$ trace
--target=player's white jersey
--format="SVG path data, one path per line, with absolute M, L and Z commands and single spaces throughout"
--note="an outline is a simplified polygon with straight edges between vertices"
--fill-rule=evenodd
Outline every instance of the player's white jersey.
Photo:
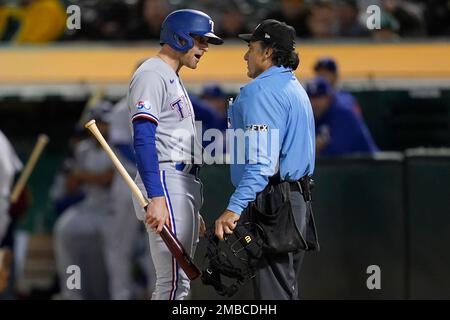
M 135 72 L 130 83 L 128 94 L 128 106 L 130 111 L 131 121 L 141 118 L 149 120 L 157 124 L 156 137 L 156 141 L 157 153 L 159 162 L 175 162 L 194 163 L 194 155 L 201 155 L 201 145 L 197 140 L 196 136 L 195 117 L 193 108 L 186 90 L 181 80 L 174 70 L 166 63 L 158 57 L 153 57 L 144 62 Z M 196 159 L 195 163 L 201 163 L 201 159 Z
M 119 144 L 132 144 L 132 137 L 130 133 L 130 128 L 128 119 L 129 111 L 127 101 L 127 97 L 124 97 L 118 101 L 111 112 L 109 125 L 109 141 L 112 145 Z
M 87 139 L 78 143 L 75 150 L 75 170 L 85 171 L 98 174 L 113 168 L 113 165 L 107 154 L 104 151 L 97 143 L 97 142 L 91 139 Z M 85 184 L 82 186 L 86 196 L 83 202 L 83 205 L 89 208 L 109 208 L 108 204 L 111 202 L 109 187 L 103 187 L 92 184 Z
M 6 136 L 0 131 L 0 188 L 0 198 L 8 199 L 14 179 L 14 174 L 22 169 L 22 164 L 17 155 Z

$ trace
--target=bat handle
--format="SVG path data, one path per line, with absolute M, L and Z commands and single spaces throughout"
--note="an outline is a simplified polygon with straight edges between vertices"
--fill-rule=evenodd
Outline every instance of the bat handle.
M 198 268 L 192 261 L 182 245 L 176 237 L 168 227 L 167 225 L 164 225 L 160 235 L 163 240 L 166 244 L 169 250 L 175 257 L 181 268 L 183 269 L 190 280 L 193 280 L 197 278 L 201 275 L 201 271 Z

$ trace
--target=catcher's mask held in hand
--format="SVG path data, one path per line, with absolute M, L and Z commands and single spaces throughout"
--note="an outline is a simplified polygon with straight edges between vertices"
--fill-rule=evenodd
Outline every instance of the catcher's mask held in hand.
M 220 295 L 229 297 L 233 296 L 246 281 L 254 277 L 255 266 L 262 253 L 262 240 L 258 235 L 257 231 L 258 225 L 250 222 L 242 223 L 238 223 L 232 234 L 226 236 L 222 242 L 215 235 L 212 227 L 207 235 L 208 243 L 206 254 L 208 264 L 202 274 L 202 282 L 206 285 L 212 285 Z M 237 279 L 228 285 L 224 281 L 223 277 L 230 279 Z

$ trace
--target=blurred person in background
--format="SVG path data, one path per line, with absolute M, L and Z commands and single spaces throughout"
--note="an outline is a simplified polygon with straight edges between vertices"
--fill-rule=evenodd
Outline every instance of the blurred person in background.
M 29 43 L 46 43 L 54 41 L 58 39 L 64 34 L 66 27 L 66 21 L 67 17 L 65 8 L 60 0 L 23 0 L 14 5 L 0 5 L 0 41 L 5 41 L 22 44 Z
M 396 31 L 402 37 L 411 37 L 424 36 L 425 32 L 424 22 L 423 17 L 423 13 L 421 7 L 417 4 L 411 1 L 389 0 L 381 0 L 382 8 L 382 17 L 386 14 L 390 15 L 397 21 L 399 25 Z
M 306 20 L 308 28 L 312 38 L 316 39 L 323 40 L 329 39 L 335 37 L 338 31 L 338 24 L 336 14 L 336 9 L 334 4 L 330 1 L 321 0 L 313 3 L 311 7 L 310 12 Z
M 226 118 L 227 114 L 228 105 L 227 96 L 221 87 L 217 84 L 204 85 L 201 95 L 201 99 L 206 102 L 220 115 L 224 118 Z
M 55 176 L 52 184 L 49 190 L 49 197 L 56 214 L 58 217 L 69 207 L 79 202 L 84 199 L 85 193 L 78 185 L 74 179 L 70 179 L 71 172 L 74 170 L 76 164 L 75 157 L 75 151 L 78 145 L 86 136 L 85 130 L 78 123 L 75 127 L 73 132 L 68 141 L 68 148 L 59 168 Z
M 226 121 L 226 117 L 224 117 L 218 112 L 214 108 L 214 107 L 197 95 L 190 93 L 189 96 L 194 112 L 195 116 L 195 122 L 197 130 L 199 130 L 199 124 L 201 124 L 201 132 L 203 137 L 206 131 L 210 129 L 216 129 L 222 131 L 226 129 L 227 122 Z M 201 139 L 202 147 L 205 148 L 212 142 L 205 139 Z
M 170 3 L 166 0 L 140 0 L 137 6 L 137 11 L 139 15 L 136 22 L 130 21 L 131 26 L 128 31 L 127 40 L 159 40 L 161 24 L 165 18 L 172 10 Z
M 246 23 L 246 18 L 237 5 L 234 1 L 228 1 L 221 6 L 220 17 L 220 23 L 218 27 L 218 35 L 223 38 L 236 38 L 238 34 L 247 32 L 248 30 Z
M 121 175 L 116 172 L 112 181 L 111 190 L 111 213 L 105 222 L 108 226 L 105 230 L 105 255 L 109 276 L 109 287 L 112 300 L 126 300 L 135 298 L 132 274 L 132 269 L 135 263 L 142 261 L 144 265 L 139 265 L 146 277 L 148 292 L 150 297 L 154 287 L 156 278 L 147 240 L 147 236 L 142 224 L 135 217 L 131 191 Z M 117 156 L 131 177 L 135 176 L 137 172 L 133 143 L 128 116 L 129 112 L 126 95 L 115 104 L 111 113 L 109 125 L 109 142 Z M 142 250 L 143 259 L 134 259 L 138 246 L 138 241 L 146 245 L 146 249 Z
M 302 38 L 312 36 L 306 23 L 309 13 L 309 9 L 307 5 L 304 0 L 278 0 L 279 8 L 273 11 L 268 13 L 264 19 L 273 19 L 287 23 L 289 25 L 293 26 L 296 31 L 296 36 Z
M 9 213 L 10 203 L 10 198 L 11 189 L 13 186 L 15 174 L 21 170 L 22 164 L 13 147 L 5 135 L 0 130 L 0 244 L 5 237 L 10 221 Z
M 134 7 L 125 1 L 119 0 L 72 0 L 71 3 L 80 7 L 81 18 L 81 29 L 67 30 L 63 40 L 84 40 L 111 41 L 121 41 L 126 39 L 128 28 L 130 21 L 134 21 L 131 16 L 131 12 Z
M 10 274 L 13 269 L 12 239 L 13 219 L 10 214 L 12 205 L 10 199 L 11 189 L 13 186 L 15 174 L 21 170 L 22 164 L 13 147 L 5 135 L 0 130 L 0 300 L 5 299 L 14 299 L 13 286 L 13 276 Z
M 316 153 L 320 156 L 343 156 L 357 153 L 368 154 L 374 154 L 378 149 L 366 125 L 360 116 L 350 108 L 343 106 L 340 100 L 336 98 L 335 92 L 327 80 L 321 77 L 317 77 L 307 84 L 306 89 L 311 102 L 315 118 L 316 144 Z
M 201 121 L 202 125 L 202 137 L 207 129 L 216 129 L 222 131 L 227 130 L 227 108 L 228 104 L 226 100 L 226 95 L 218 85 L 208 85 L 204 87 L 200 96 L 190 94 L 190 99 L 194 108 L 195 118 L 196 121 Z M 209 141 L 206 139 L 202 139 L 202 145 L 204 149 L 213 141 Z M 223 150 L 224 152 L 226 147 L 225 143 L 225 139 L 222 140 Z M 226 137 L 223 134 L 222 138 Z
M 339 37 L 348 37 L 352 38 L 363 37 L 369 36 L 368 29 L 360 22 L 359 17 L 359 9 L 357 0 L 340 0 L 337 4 L 337 13 L 339 29 L 338 34 Z
M 398 41 L 400 38 L 399 32 L 400 28 L 400 25 L 396 18 L 390 14 L 385 12 L 381 14 L 380 25 L 380 29 L 372 29 L 372 39 L 377 42 L 381 42 Z
M 220 11 L 218 7 L 218 1 L 216 0 L 180 0 L 182 1 L 178 1 L 179 5 L 183 7 L 188 7 L 191 9 L 203 11 L 208 11 L 208 15 L 214 20 L 212 21 L 216 21 L 216 17 L 218 12 Z M 183 2 L 183 5 L 179 4 Z
M 316 62 L 314 67 L 314 71 L 316 76 L 321 77 L 327 80 L 332 87 L 334 91 L 336 98 L 340 100 L 342 105 L 353 109 L 356 113 L 361 114 L 361 110 L 359 105 L 355 97 L 350 93 L 346 91 L 342 90 L 339 84 L 339 77 L 338 66 L 335 60 L 331 57 L 320 57 Z
M 74 165 L 66 180 L 72 187 L 82 189 L 86 195 L 83 200 L 67 208 L 57 220 L 54 227 L 54 244 L 56 264 L 60 283 L 61 299 L 105 299 L 109 298 L 107 279 L 107 271 L 104 261 L 105 257 L 104 244 L 108 239 L 105 235 L 105 228 L 109 228 L 108 217 L 111 213 L 111 193 L 110 189 L 114 174 L 113 164 L 98 142 L 91 135 L 88 138 L 79 142 L 75 147 L 74 158 Z M 102 107 L 95 107 L 91 116 L 96 120 L 98 128 L 103 135 L 107 136 L 108 132 L 109 112 L 110 104 L 102 103 Z M 81 273 L 81 290 L 69 289 L 66 284 L 69 274 L 65 272 L 70 265 L 79 266 Z
M 427 34 L 430 36 L 450 36 L 450 1 L 434 0 L 424 1 L 424 19 L 426 27 Z
M 122 0 L 103 0 L 96 8 L 96 17 L 93 22 L 91 31 L 91 35 L 95 40 L 118 41 L 126 40 L 126 36 L 127 26 L 129 22 L 129 7 Z M 83 30 L 84 26 L 80 29 Z

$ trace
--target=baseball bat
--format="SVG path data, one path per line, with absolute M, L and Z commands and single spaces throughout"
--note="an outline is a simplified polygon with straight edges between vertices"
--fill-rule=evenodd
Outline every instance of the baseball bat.
M 85 124 L 89 117 L 90 112 L 91 112 L 103 98 L 105 94 L 105 89 L 102 87 L 98 87 L 93 93 L 90 97 L 82 111 L 82 112 L 78 121 L 78 126 L 81 128 L 82 125 Z
M 180 242 L 168 227 L 165 224 L 160 234 L 160 235 L 171 253 L 175 258 L 190 280 L 194 280 L 202 274 L 194 263 Z M 128 173 L 120 161 L 114 153 L 98 129 L 95 123 L 95 120 L 91 120 L 84 125 L 89 130 L 99 142 L 110 158 L 118 171 L 140 203 L 141 207 L 145 209 L 149 203 Z
M 13 188 L 11 193 L 10 198 L 11 203 L 15 203 L 18 199 L 24 187 L 34 168 L 36 163 L 49 140 L 48 136 L 44 134 L 40 134 L 35 145 L 33 150 L 19 178 Z
M 0 248 L 0 293 L 1 293 L 6 289 L 8 285 L 8 281 L 10 274 L 11 265 L 12 259 L 12 253 L 10 249 L 8 248 Z

